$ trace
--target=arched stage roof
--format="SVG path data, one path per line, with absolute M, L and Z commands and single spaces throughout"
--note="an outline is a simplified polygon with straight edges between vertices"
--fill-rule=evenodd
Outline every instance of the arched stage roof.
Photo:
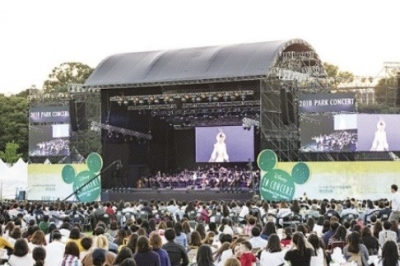
M 305 52 L 310 51 L 315 52 L 312 46 L 303 40 L 299 39 L 286 40 L 208 47 L 202 47 L 182 49 L 118 54 L 107 57 L 97 67 L 85 83 L 83 87 L 117 88 L 140 87 L 202 83 L 261 79 L 267 77 L 271 69 L 277 62 L 283 51 Z

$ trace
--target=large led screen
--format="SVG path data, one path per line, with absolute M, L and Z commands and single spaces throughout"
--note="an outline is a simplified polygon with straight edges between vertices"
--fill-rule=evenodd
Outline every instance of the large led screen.
M 359 141 L 358 142 L 359 151 L 400 151 L 400 115 L 390 114 L 359 114 L 357 118 L 358 122 Z
M 300 122 L 300 134 L 301 146 L 300 151 L 305 152 L 354 152 L 358 150 L 358 143 L 357 116 L 354 114 L 340 114 L 336 115 L 326 114 L 319 114 L 315 115 L 310 115 L 302 116 Z
M 70 125 L 68 124 L 54 124 L 52 125 L 41 125 L 31 126 L 29 133 L 29 156 L 65 156 L 69 155 L 70 151 L 69 147 Z
M 196 162 L 202 163 L 205 162 L 214 162 L 218 163 L 227 162 L 239 162 L 254 161 L 254 129 L 246 130 L 241 126 L 223 126 L 221 127 L 197 127 L 195 130 L 196 154 Z

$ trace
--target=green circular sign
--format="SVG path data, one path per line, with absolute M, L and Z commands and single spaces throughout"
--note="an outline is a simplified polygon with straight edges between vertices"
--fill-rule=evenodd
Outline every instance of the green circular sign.
M 306 163 L 300 162 L 293 167 L 292 172 L 292 177 L 294 182 L 298 184 L 303 184 L 308 180 L 310 175 L 310 171 L 308 166 Z
M 73 182 L 75 178 L 75 174 L 76 176 L 75 170 L 72 165 L 65 165 L 62 170 L 62 177 L 64 182 L 68 184 L 74 183 Z
M 90 202 L 98 200 L 101 190 L 101 184 L 99 178 L 100 177 L 95 178 L 94 177 L 97 175 L 96 174 L 90 171 L 81 171 L 77 176 L 73 184 L 73 191 L 75 191 L 83 185 L 93 178 L 94 179 L 75 194 L 76 197 L 78 201 L 83 202 Z
M 260 152 L 259 156 L 258 154 L 257 163 L 259 168 L 263 171 L 267 172 L 273 169 L 274 168 L 277 161 L 277 157 L 275 153 L 271 150 L 269 150 L 268 149 Z
M 103 165 L 103 163 L 102 159 L 100 155 L 96 153 L 92 153 L 88 155 L 86 162 L 89 170 L 95 173 L 101 172 L 100 171 Z
M 260 189 L 260 193 L 263 199 L 269 201 L 273 200 L 274 201 L 292 201 L 295 191 L 295 185 L 290 175 L 286 172 L 279 169 L 275 169 L 270 171 L 263 176 L 261 180 Z

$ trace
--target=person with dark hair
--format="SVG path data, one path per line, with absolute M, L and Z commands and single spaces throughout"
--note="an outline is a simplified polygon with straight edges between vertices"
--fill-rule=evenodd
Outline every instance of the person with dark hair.
M 200 223 L 198 223 L 196 227 L 195 231 L 199 232 L 200 235 L 202 240 L 206 237 L 206 233 L 204 224 Z
M 75 242 L 77 245 L 79 249 L 79 251 L 83 251 L 83 248 L 80 241 L 81 240 L 81 236 L 80 231 L 78 227 L 73 227 L 71 230 L 69 236 L 69 240 L 68 238 L 67 242 Z
M 211 247 L 208 245 L 203 245 L 198 248 L 198 251 L 196 255 L 196 263 L 192 265 L 203 266 L 214 266 L 213 261 L 214 263 L 214 260 L 212 254 Z
M 160 258 L 158 254 L 156 252 L 152 251 L 148 238 L 145 236 L 141 236 L 138 238 L 137 245 L 137 251 L 134 255 L 133 258 L 134 258 L 137 265 L 138 266 L 160 266 Z
M 380 232 L 379 231 L 379 236 L 378 241 L 379 239 L 379 244 L 382 248 L 386 241 L 391 240 L 395 242 L 397 242 L 397 233 L 391 230 L 391 222 L 387 221 L 383 223 L 383 226 L 384 230 Z
M 81 260 L 89 253 L 91 248 L 93 244 L 93 239 L 90 237 L 86 236 L 81 239 L 81 245 L 84 250 L 80 252 L 80 258 Z
M 254 226 L 251 231 L 251 237 L 249 240 L 249 241 L 252 246 L 252 248 L 258 248 L 262 249 L 266 247 L 268 241 L 260 237 L 260 233 L 261 233 L 260 229 L 258 226 Z
M 43 266 L 45 265 L 46 251 L 44 248 L 39 246 L 40 247 L 35 247 L 32 252 L 32 257 L 35 262 L 33 265 L 34 266 Z
M 135 253 L 136 251 L 137 244 L 137 240 L 139 236 L 137 233 L 132 233 L 134 234 L 131 234 L 126 245 L 127 247 L 131 249 L 132 253 Z
M 269 237 L 267 245 L 265 249 L 261 252 L 260 261 L 260 265 L 265 265 L 276 266 L 283 265 L 285 262 L 284 258 L 286 251 L 282 249 L 281 243 L 278 235 L 276 234 L 271 234 Z
M 82 264 L 79 258 L 79 248 L 77 244 L 75 242 L 71 241 L 65 245 L 64 257 L 62 261 L 61 265 L 66 266 L 81 266 Z
M 349 262 L 354 261 L 359 265 L 357 266 L 368 265 L 369 256 L 368 251 L 364 244 L 361 243 L 361 241 L 360 236 L 358 232 L 353 232 L 349 235 L 347 245 L 343 248 L 343 252 L 344 258 Z
M 241 266 L 241 265 L 240 261 L 236 258 L 234 257 L 230 257 L 232 258 L 228 258 L 222 266 Z
M 368 226 L 366 226 L 362 228 L 361 233 L 361 240 L 362 242 L 366 247 L 370 256 L 373 255 L 378 255 L 379 245 L 378 239 L 373 236 L 371 230 Z
M 378 260 L 377 266 L 396 266 L 400 265 L 398 247 L 396 242 L 390 240 L 386 242 L 385 243 L 382 249 L 382 254 L 381 259 Z
M 324 264 L 326 261 L 325 254 L 324 249 L 325 251 L 325 247 L 322 240 L 314 233 L 312 233 L 308 236 L 307 240 L 311 245 L 313 248 L 313 252 L 310 263 L 310 266 L 319 266 L 324 265 Z
M 51 256 L 47 256 L 46 259 L 46 265 L 61 265 L 61 261 L 63 260 L 65 249 L 65 244 L 61 242 L 62 237 L 61 233 L 57 230 L 52 231 L 52 237 L 53 241 L 47 245 L 45 246 L 46 252 L 47 254 L 51 254 Z
M 340 225 L 336 230 L 335 234 L 330 238 L 329 239 L 327 247 L 328 250 L 331 250 L 336 247 L 340 247 L 342 249 L 346 244 L 346 240 L 347 232 L 346 228 L 342 225 Z
M 335 217 L 331 217 L 330 222 L 330 230 L 324 233 L 322 237 L 322 238 L 324 242 L 325 246 L 328 246 L 329 239 L 334 235 L 336 231 L 340 224 L 337 222 L 337 218 Z
M 34 261 L 29 253 L 29 248 L 27 243 L 25 239 L 21 238 L 20 238 L 16 240 L 13 251 L 12 255 L 10 257 L 8 262 L 10 266 L 33 265 Z
M 276 231 L 276 227 L 274 222 L 270 221 L 268 221 L 265 225 L 261 234 L 261 238 L 268 240 L 269 235 L 278 233 Z
M 198 247 L 202 245 L 201 237 L 199 233 L 196 231 L 195 231 L 190 234 L 190 238 L 189 245 L 193 247 L 194 246 Z
M 240 244 L 240 250 L 238 254 L 235 254 L 239 259 L 241 263 L 241 266 L 252 266 L 252 264 L 256 262 L 257 259 L 252 252 L 252 246 L 250 242 L 249 241 L 245 241 Z
M 175 234 L 176 234 L 175 241 L 176 242 L 180 244 L 185 248 L 187 248 L 188 243 L 186 233 L 185 235 L 182 231 L 182 224 L 180 222 L 176 222 L 174 226 Z
M 92 264 L 92 266 L 102 266 L 103 264 L 106 260 L 106 251 L 104 249 L 100 248 L 95 248 L 91 254 Z
M 391 211 L 388 222 L 397 221 L 400 219 L 400 194 L 398 191 L 398 186 L 394 184 L 392 184 L 391 187 L 392 196 L 390 204 L 391 208 Z
M 293 235 L 292 242 L 292 249 L 288 250 L 284 257 L 285 260 L 290 262 L 292 266 L 309 266 L 311 261 L 311 258 L 313 251 L 311 248 L 307 248 L 305 238 L 303 234 L 299 232 L 295 232 Z
M 285 227 L 283 232 L 283 236 L 281 240 L 280 239 L 280 244 L 284 247 L 286 247 L 290 245 L 292 240 L 292 233 L 293 235 L 292 227 L 288 226 L 290 227 Z M 276 234 L 275 232 L 274 234 Z
M 163 249 L 162 248 L 162 239 L 160 235 L 155 233 L 151 235 L 149 240 L 154 252 L 155 252 L 159 255 L 160 261 L 160 266 L 171 266 L 170 260 L 167 252 Z
M 167 241 L 168 242 L 161 247 L 167 252 L 170 259 L 171 265 L 172 266 L 185 266 L 189 264 L 189 260 L 185 248 L 179 244 L 175 243 L 174 241 L 175 237 L 175 233 L 174 230 L 170 228 L 166 230 L 164 234 Z
M 128 258 L 124 260 L 120 265 L 121 266 L 137 266 L 135 260 L 131 258 Z
M 217 266 L 223 266 L 225 262 L 228 258 L 232 257 L 233 255 L 232 249 L 230 247 L 230 242 L 223 242 L 219 248 L 214 252 L 214 261 L 215 261 Z
M 122 247 L 122 248 L 118 253 L 116 257 L 113 265 L 119 265 L 127 258 L 132 258 L 133 256 L 133 254 L 129 247 Z

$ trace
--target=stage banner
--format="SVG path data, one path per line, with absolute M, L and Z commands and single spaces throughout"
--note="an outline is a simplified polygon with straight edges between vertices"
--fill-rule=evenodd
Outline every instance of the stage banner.
M 69 106 L 43 106 L 39 107 L 31 107 L 29 111 L 29 119 L 30 123 L 69 123 L 70 119 Z
M 26 192 L 26 198 L 29 200 L 63 200 L 83 185 L 100 173 L 103 163 L 101 156 L 96 153 L 90 153 L 86 160 L 86 164 L 28 164 L 28 188 Z M 101 193 L 101 181 L 100 176 L 96 178 L 68 200 L 74 201 L 85 202 L 99 201 Z
M 330 112 L 355 112 L 355 93 L 320 93 L 318 94 L 300 94 L 298 101 L 298 113 L 307 113 Z
M 342 200 L 348 198 L 355 198 L 360 200 L 369 199 L 373 200 L 391 197 L 390 186 L 394 184 L 400 185 L 400 181 L 398 177 L 400 170 L 400 161 L 396 161 L 330 162 L 277 162 L 277 155 L 271 150 L 265 150 L 259 153 L 257 162 L 261 171 L 260 194 L 264 200 L 275 201 L 290 201 L 294 199 L 300 199 L 305 192 L 307 197 L 313 199 L 335 199 Z

